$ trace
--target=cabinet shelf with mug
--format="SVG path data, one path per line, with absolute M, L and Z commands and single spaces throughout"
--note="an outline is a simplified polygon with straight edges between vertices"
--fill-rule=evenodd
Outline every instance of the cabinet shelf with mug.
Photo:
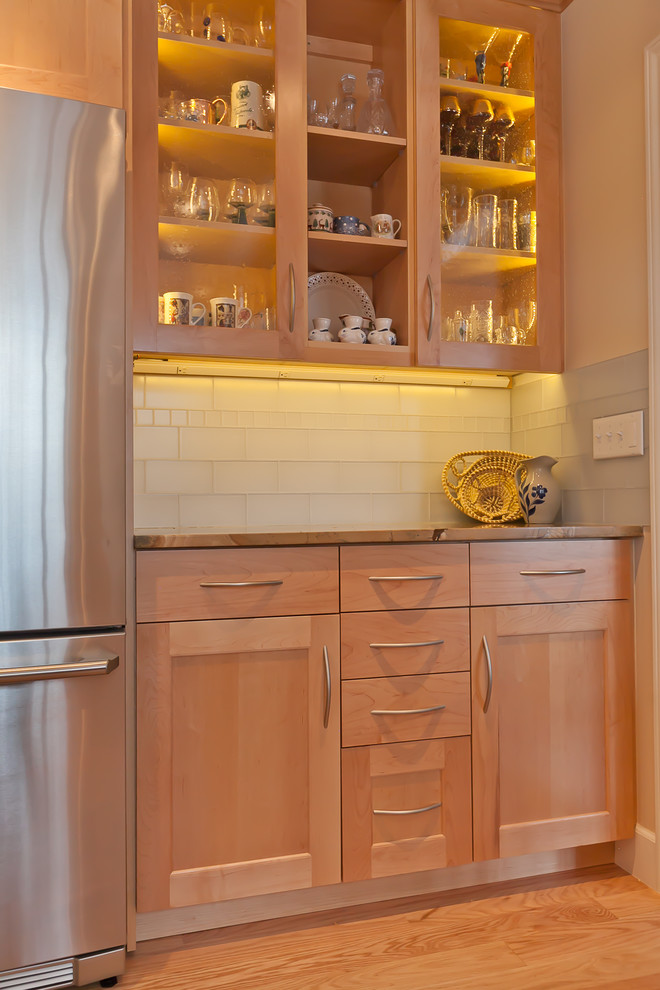
M 431 0 L 416 12 L 416 98 L 418 131 L 440 154 L 417 156 L 417 305 L 421 328 L 417 363 L 432 366 L 519 371 L 560 371 L 562 356 L 561 321 L 562 302 L 560 226 L 560 167 L 557 152 L 560 102 L 559 15 L 497 0 L 477 0 L 467 5 L 454 0 Z

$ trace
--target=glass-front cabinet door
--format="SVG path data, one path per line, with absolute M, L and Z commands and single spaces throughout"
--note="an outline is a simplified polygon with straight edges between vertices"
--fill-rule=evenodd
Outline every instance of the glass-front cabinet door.
M 562 356 L 562 324 L 560 148 L 560 52 L 559 15 L 500 0 L 432 0 L 417 7 L 416 44 L 418 364 L 459 368 L 541 371 L 560 371 Z

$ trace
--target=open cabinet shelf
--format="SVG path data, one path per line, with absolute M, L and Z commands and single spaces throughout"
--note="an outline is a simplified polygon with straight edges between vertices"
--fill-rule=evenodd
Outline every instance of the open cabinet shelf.
M 275 262 L 275 229 L 253 225 L 241 225 L 228 222 L 213 222 L 165 217 L 159 217 L 159 234 L 160 256 L 169 260 L 217 263 L 219 258 L 230 257 L 233 264 L 260 268 L 273 266 Z
M 382 270 L 393 258 L 408 248 L 407 242 L 402 240 L 336 234 L 320 232 L 308 232 L 309 271 L 349 271 L 357 275 L 371 276 Z
M 274 52 L 269 49 L 232 44 L 192 37 L 158 33 L 158 57 L 161 88 L 177 89 L 193 83 L 199 96 L 205 91 L 214 99 L 219 88 L 219 77 L 225 75 L 229 78 L 253 80 L 263 86 L 269 84 L 274 72 Z
M 362 185 L 373 185 L 404 150 L 407 142 L 404 138 L 368 134 L 317 127 L 308 127 L 308 178 L 317 180 Z

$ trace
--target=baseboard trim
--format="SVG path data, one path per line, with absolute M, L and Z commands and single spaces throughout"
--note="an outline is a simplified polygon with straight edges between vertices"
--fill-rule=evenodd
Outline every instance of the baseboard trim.
M 655 832 L 639 824 L 635 828 L 635 838 L 621 842 L 617 842 L 615 846 L 615 863 L 623 869 L 653 889 L 658 890 L 658 874 L 656 840 Z
M 141 941 L 298 916 L 364 905 L 474 888 L 474 898 L 489 896 L 482 889 L 489 885 L 561 873 L 614 863 L 614 843 L 603 843 L 595 845 L 471 864 L 416 874 L 251 897 L 222 903 L 198 905 L 137 915 L 137 942 Z

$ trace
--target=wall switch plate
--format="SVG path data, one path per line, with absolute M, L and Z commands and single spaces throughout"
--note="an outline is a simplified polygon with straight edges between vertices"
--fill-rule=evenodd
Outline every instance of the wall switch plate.
M 617 458 L 643 455 L 644 451 L 643 430 L 643 410 L 607 417 L 593 419 L 593 459 Z

